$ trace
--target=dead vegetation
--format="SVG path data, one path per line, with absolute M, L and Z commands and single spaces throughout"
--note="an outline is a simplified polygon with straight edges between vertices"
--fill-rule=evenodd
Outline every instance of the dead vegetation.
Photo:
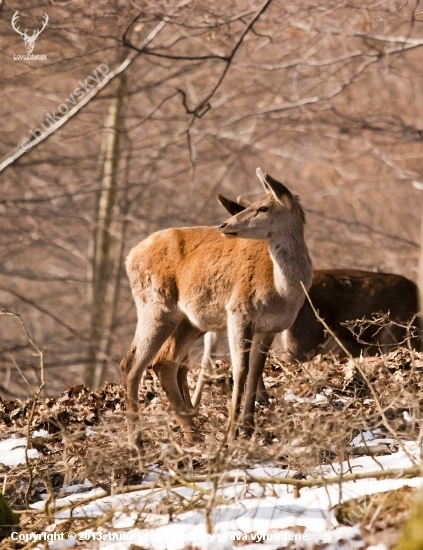
M 38 30 L 46 12 L 50 22 L 37 40 L 36 51 L 47 54 L 47 61 L 29 64 L 12 56 L 24 53 L 24 44 L 10 24 L 17 7 L 9 0 L 0 4 L 6 46 L 0 53 L 4 74 L 0 77 L 5 93 L 0 109 L 8 130 L 0 136 L 2 183 L 0 202 L 0 243 L 3 252 L 0 273 L 0 303 L 23 314 L 36 341 L 46 344 L 46 393 L 56 395 L 70 384 L 79 383 L 85 367 L 100 363 L 108 381 L 120 381 L 114 367 L 129 346 L 135 325 L 135 313 L 123 264 L 130 247 L 155 231 L 173 226 L 218 225 L 227 217 L 214 198 L 215 193 L 253 198 L 256 188 L 254 169 L 258 166 L 282 177 L 285 184 L 301 197 L 307 216 L 306 240 L 315 268 L 350 268 L 401 274 L 415 281 L 420 244 L 422 151 L 421 75 L 423 39 L 423 18 L 419 8 L 401 0 L 379 3 L 271 1 L 258 4 L 252 0 L 200 3 L 109 1 L 105 12 L 103 2 L 28 2 L 20 7 L 19 21 L 25 21 L 29 29 Z M 0 354 L 0 391 L 3 398 L 22 396 L 21 378 L 10 365 L 10 349 L 32 385 L 35 360 L 14 319 L 2 323 Z M 86 104 L 72 95 L 78 82 L 88 82 L 102 62 L 113 75 L 125 59 L 133 62 L 105 88 L 90 88 L 95 97 Z M 32 139 L 63 102 L 71 111 L 53 124 L 54 134 L 17 159 L 15 153 L 20 139 Z
M 420 425 L 423 391 L 423 354 L 400 348 L 387 355 L 358 359 L 361 368 L 379 396 L 378 404 L 351 360 L 319 355 L 311 361 L 292 365 L 284 363 L 276 352 L 271 352 L 266 364 L 265 381 L 272 401 L 269 409 L 259 405 L 256 431 L 252 439 L 241 435 L 234 444 L 226 443 L 227 414 L 230 392 L 229 363 L 218 360 L 216 374 L 207 381 L 197 422 L 205 438 L 205 443 L 197 447 L 189 446 L 170 412 L 164 395 L 152 373 L 148 373 L 144 391 L 140 395 L 145 445 L 144 452 L 135 457 L 126 444 L 124 391 L 121 385 L 108 384 L 94 393 L 79 385 L 70 388 L 57 398 L 38 397 L 37 408 L 33 408 L 33 399 L 0 401 L 0 439 L 25 437 L 28 432 L 32 434 L 29 447 L 39 453 L 30 460 L 32 473 L 29 477 L 27 464 L 11 467 L 0 465 L 0 480 L 6 497 L 14 510 L 21 511 L 21 527 L 34 530 L 35 522 L 40 529 L 51 521 L 45 510 L 41 513 L 27 512 L 26 495 L 30 504 L 47 496 L 51 507 L 57 499 L 65 495 L 68 486 L 79 484 L 78 492 L 100 487 L 108 494 L 126 493 L 144 487 L 168 487 L 193 483 L 197 480 L 223 479 L 228 470 L 266 464 L 289 469 L 300 488 L 333 463 L 349 460 L 359 455 L 371 455 L 378 470 L 378 456 L 397 451 L 405 440 L 421 440 Z M 384 522 L 396 534 L 405 516 L 401 511 L 408 507 L 408 492 L 403 490 L 403 507 L 397 507 L 391 496 L 382 503 L 374 502 L 365 519 L 371 518 L 371 529 L 364 533 L 370 538 Z M 174 514 L 194 508 L 205 509 L 209 504 L 205 494 L 187 503 L 170 491 L 155 510 Z M 72 529 L 81 528 L 92 523 L 82 519 L 72 521 Z M 370 429 L 378 441 L 367 445 L 366 434 Z M 344 471 L 344 479 L 356 472 Z M 389 422 L 388 430 L 384 418 Z

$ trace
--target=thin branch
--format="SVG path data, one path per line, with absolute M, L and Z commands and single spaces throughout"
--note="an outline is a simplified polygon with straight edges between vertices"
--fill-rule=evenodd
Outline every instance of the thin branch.
M 105 76 L 98 86 L 86 94 L 80 102 L 76 105 L 65 115 L 40 136 L 34 139 L 30 140 L 31 150 L 45 140 L 56 131 L 63 126 L 97 95 L 105 86 L 129 67 L 132 63 L 140 54 L 148 43 L 150 43 L 158 33 L 162 30 L 166 23 L 163 19 L 151 32 L 142 43 L 139 52 L 133 52 L 115 69 Z M 26 151 L 17 148 L 15 152 L 0 163 L 0 174 L 8 167 L 16 162 Z
M 39 397 L 44 388 L 45 382 L 44 351 L 33 341 L 20 314 L 6 308 L 0 308 L 0 315 L 12 316 L 18 318 L 29 343 L 39 357 L 40 375 L 40 381 L 37 390 L 33 394 L 33 400 L 30 412 L 28 418 L 26 433 L 25 460 L 29 478 L 28 482 L 28 486 L 24 496 L 26 507 L 29 508 L 30 497 L 32 490 L 32 486 L 34 479 L 33 471 L 28 454 L 31 435 L 32 422 Z M 27 380 L 18 368 L 19 372 L 27 383 L 28 384 Z M 16 362 L 14 361 L 15 366 L 18 367 Z
M 203 482 L 211 482 L 217 479 L 219 484 L 230 483 L 237 483 L 242 480 L 246 483 L 256 483 L 264 485 L 268 484 L 273 485 L 287 485 L 295 487 L 298 491 L 304 488 L 316 487 L 344 482 L 355 481 L 365 479 L 399 479 L 416 477 L 422 474 L 421 465 L 405 468 L 399 468 L 366 472 L 360 472 L 348 474 L 343 474 L 330 477 L 322 477 L 304 480 L 294 478 L 255 476 L 247 474 L 245 476 L 216 473 L 184 478 L 182 483 L 180 479 L 173 480 L 169 480 L 162 486 L 155 482 L 138 485 L 131 485 L 114 489 L 114 495 L 123 494 L 127 494 L 139 491 L 173 489 L 177 487 L 187 487 L 193 490 L 199 490 L 196 484 Z M 63 503 L 55 506 L 54 511 L 62 511 L 68 509 L 72 509 L 100 499 L 109 496 L 109 492 L 105 491 L 104 495 L 93 495 L 75 501 Z M 205 493 L 204 489 L 200 488 L 203 495 Z M 37 514 L 36 510 L 31 513 Z M 22 512 L 16 511 L 16 513 L 24 513 Z

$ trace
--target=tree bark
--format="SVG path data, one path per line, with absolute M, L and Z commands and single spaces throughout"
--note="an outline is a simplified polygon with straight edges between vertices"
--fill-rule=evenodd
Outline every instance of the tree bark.
M 117 93 L 110 104 L 104 130 L 101 159 L 102 168 L 101 187 L 96 201 L 95 224 L 90 244 L 90 269 L 87 301 L 90 309 L 90 335 L 87 361 L 83 377 L 85 386 L 93 390 L 101 387 L 104 382 L 107 373 L 110 343 L 113 321 L 117 302 L 115 294 L 119 291 L 116 287 L 119 283 L 116 278 L 121 268 L 122 258 L 121 245 L 114 236 L 116 229 L 116 201 L 118 182 L 119 148 L 119 137 L 121 121 L 121 115 L 125 92 L 126 76 L 122 75 Z

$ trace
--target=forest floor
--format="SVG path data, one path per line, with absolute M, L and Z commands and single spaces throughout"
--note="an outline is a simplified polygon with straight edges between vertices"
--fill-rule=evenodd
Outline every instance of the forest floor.
M 146 548 L 177 550 L 199 548 L 227 549 L 240 545 L 252 548 L 259 543 L 271 548 L 335 549 L 339 548 L 393 548 L 409 510 L 416 487 L 421 485 L 423 354 L 397 349 L 384 356 L 353 360 L 321 355 L 310 361 L 288 366 L 272 351 L 266 364 L 265 383 L 271 398 L 271 407 L 257 406 L 255 433 L 250 437 L 242 432 L 235 442 L 228 441 L 226 428 L 230 386 L 230 364 L 218 360 L 216 373 L 207 382 L 196 422 L 205 442 L 194 446 L 186 443 L 154 375 L 149 372 L 140 395 L 144 448 L 141 454 L 134 453 L 126 443 L 124 387 L 110 383 L 93 393 L 78 385 L 70 388 L 57 398 L 34 397 L 24 400 L 0 401 L 0 489 L 20 520 L 19 541 L 5 535 L 0 548 L 41 548 L 46 542 L 32 539 L 61 533 L 64 539 L 48 542 L 49 548 Z

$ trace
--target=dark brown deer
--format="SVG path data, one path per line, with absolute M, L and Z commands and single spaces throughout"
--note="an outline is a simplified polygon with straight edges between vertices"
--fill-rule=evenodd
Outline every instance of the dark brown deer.
M 416 284 L 401 275 L 349 269 L 335 269 L 331 270 L 315 270 L 309 296 L 316 309 L 345 347 L 354 356 L 362 354 L 373 355 L 380 351 L 386 351 L 393 345 L 400 343 L 407 344 L 407 330 L 399 325 L 406 325 L 418 311 L 418 294 Z M 283 347 L 289 351 L 285 359 L 302 361 L 312 357 L 318 353 L 324 353 L 330 351 L 344 355 L 343 351 L 332 337 L 326 334 L 323 325 L 317 319 L 308 301 L 306 300 L 293 324 L 283 335 Z M 374 314 L 388 314 L 392 322 L 383 327 L 377 323 L 368 325 L 357 339 L 344 323 L 349 321 L 365 319 L 370 320 Z M 413 347 L 420 348 L 419 338 L 415 337 L 410 340 Z M 418 323 L 414 320 L 413 326 L 418 334 Z

